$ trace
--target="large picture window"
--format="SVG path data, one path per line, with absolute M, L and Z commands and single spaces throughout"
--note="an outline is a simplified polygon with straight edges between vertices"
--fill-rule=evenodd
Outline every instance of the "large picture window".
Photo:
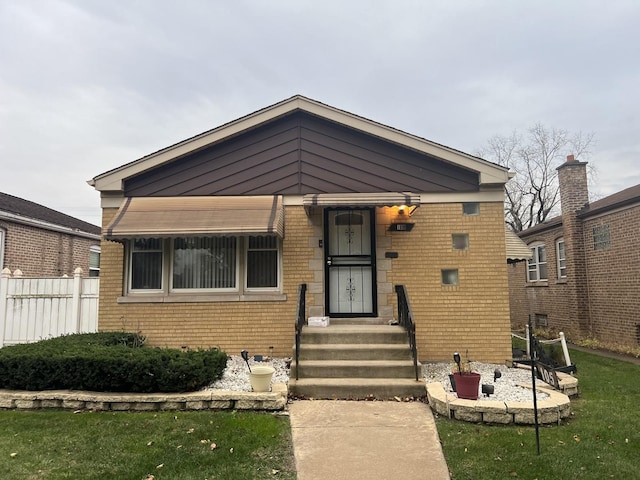
M 538 244 L 530 247 L 532 252 L 532 258 L 528 260 L 528 279 L 530 282 L 545 281 L 548 279 L 547 274 L 547 264 L 546 249 L 544 244 Z
M 177 238 L 173 240 L 173 250 L 172 289 L 234 289 L 236 285 L 236 247 L 237 239 L 233 237 L 195 237 L 191 238 Z
M 129 290 L 133 293 L 179 293 L 217 292 L 268 291 L 272 292 L 280 287 L 281 244 L 278 237 L 272 236 L 216 237 L 181 237 L 169 239 L 134 239 L 129 244 Z

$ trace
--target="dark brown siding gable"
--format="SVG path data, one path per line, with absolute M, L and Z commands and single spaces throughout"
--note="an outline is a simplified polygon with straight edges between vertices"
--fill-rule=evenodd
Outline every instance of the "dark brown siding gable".
M 125 196 L 244 195 L 409 191 L 420 192 L 450 192 L 477 191 L 479 183 L 478 174 L 438 159 L 303 112 L 296 112 L 147 172 L 125 181 Z

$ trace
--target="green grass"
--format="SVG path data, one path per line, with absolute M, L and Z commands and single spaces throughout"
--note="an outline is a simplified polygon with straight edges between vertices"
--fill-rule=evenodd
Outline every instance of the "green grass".
M 0 411 L 0 477 L 4 480 L 23 479 L 181 479 L 292 479 L 296 478 L 288 419 L 267 413 L 241 412 L 149 412 L 140 413 L 118 412 L 42 411 Z
M 560 425 L 540 427 L 540 455 L 537 456 L 535 430 L 534 426 L 492 426 L 466 423 L 440 417 L 436 421 L 445 456 L 454 480 L 473 479 L 601 479 L 614 478 L 621 479 L 638 478 L 640 466 L 640 366 L 621 361 L 571 350 L 571 358 L 578 368 L 580 398 L 571 402 L 572 416 Z

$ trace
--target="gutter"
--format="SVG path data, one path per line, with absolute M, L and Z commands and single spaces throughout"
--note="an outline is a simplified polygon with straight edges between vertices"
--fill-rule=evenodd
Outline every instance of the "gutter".
M 67 227 L 32 218 L 14 214 L 8 212 L 0 211 L 0 220 L 4 220 L 47 230 L 66 234 L 89 239 L 98 241 L 99 242 L 101 238 L 101 234 L 94 234 L 80 230 Z

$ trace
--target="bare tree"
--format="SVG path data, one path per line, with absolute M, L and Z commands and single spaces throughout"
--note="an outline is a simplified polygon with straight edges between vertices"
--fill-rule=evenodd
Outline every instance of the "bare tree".
M 506 184 L 505 213 L 506 221 L 514 231 L 521 231 L 543 222 L 552 214 L 557 214 L 560 200 L 557 173 L 557 168 L 565 161 L 567 154 L 573 154 L 577 160 L 583 160 L 589 155 L 594 137 L 593 133 L 570 133 L 565 130 L 546 127 L 538 122 L 523 135 L 515 131 L 509 136 L 496 135 L 489 140 L 487 144 L 476 153 L 480 157 L 509 168 L 516 175 Z

